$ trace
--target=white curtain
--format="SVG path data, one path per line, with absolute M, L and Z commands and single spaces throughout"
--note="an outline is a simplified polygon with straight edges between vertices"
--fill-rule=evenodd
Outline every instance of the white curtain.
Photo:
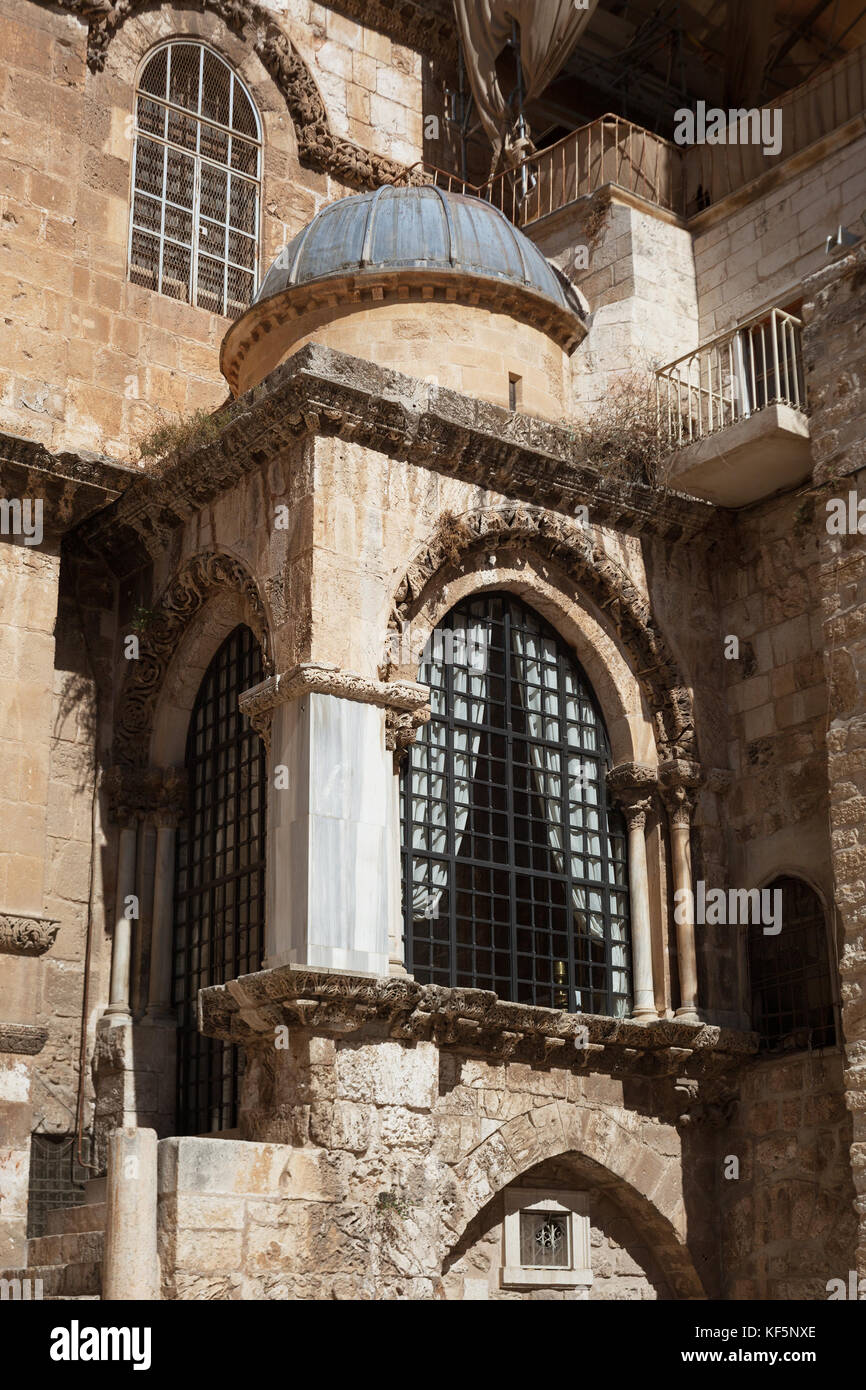
M 425 649 L 423 663 L 430 673 L 432 712 L 428 770 L 412 766 L 412 797 L 429 796 L 430 823 L 418 823 L 413 813 L 413 849 L 445 855 L 447 851 L 447 826 L 452 807 L 448 794 L 446 768 L 447 751 L 444 726 L 436 722 L 437 707 L 444 716 L 445 665 L 452 665 L 454 719 L 470 724 L 470 729 L 455 724 L 452 792 L 455 857 L 459 857 L 471 810 L 471 787 L 475 776 L 486 707 L 486 669 L 487 631 L 485 623 L 455 614 L 453 630 L 436 630 Z M 437 917 L 442 894 L 448 886 L 446 865 L 419 858 L 415 860 L 415 872 L 424 876 L 413 885 L 413 918 Z

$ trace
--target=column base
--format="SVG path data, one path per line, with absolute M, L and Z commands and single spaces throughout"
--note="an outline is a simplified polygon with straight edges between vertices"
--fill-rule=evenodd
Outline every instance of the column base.
M 677 1009 L 674 1016 L 679 1022 L 699 1024 L 702 1022 L 694 1006 L 687 1006 Z
M 629 1021 L 635 1023 L 648 1023 L 657 1022 L 659 1018 L 657 1008 L 642 1007 L 635 1008 L 629 1017 Z

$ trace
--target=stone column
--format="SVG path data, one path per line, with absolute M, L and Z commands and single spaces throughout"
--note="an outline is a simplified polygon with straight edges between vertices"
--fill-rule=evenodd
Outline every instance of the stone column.
M 126 1127 L 114 1132 L 109 1138 L 106 1192 L 106 1223 L 102 1281 L 102 1299 L 108 1301 L 159 1300 L 159 1270 L 157 1252 L 157 1136 L 155 1130 Z
M 177 813 L 163 811 L 156 814 L 157 837 L 154 876 L 154 891 L 149 984 L 147 1015 L 149 1019 L 173 1017 L 171 1004 L 172 979 L 173 920 L 176 838 L 178 819 Z
M 286 965 L 387 976 L 391 967 L 395 894 L 399 893 L 399 865 L 393 850 L 393 762 L 386 722 L 386 710 L 413 712 L 418 727 L 427 698 L 427 689 L 410 682 L 376 682 L 351 673 L 309 663 L 270 679 L 240 697 L 240 707 L 270 745 L 268 803 L 268 867 L 266 968 Z
M 137 825 L 134 817 L 130 813 L 121 824 L 118 851 L 115 920 L 111 968 L 109 1005 L 105 1011 L 107 1015 L 130 1016 L 129 1000 L 132 926 L 130 918 L 127 914 L 126 899 L 135 894 L 136 878 Z
M 634 1002 L 632 1017 L 635 1021 L 646 1022 L 657 1019 L 652 960 L 652 939 L 645 832 L 647 816 L 652 807 L 652 789 L 657 781 L 654 769 L 636 764 L 623 764 L 609 771 L 608 784 L 627 821 L 630 919 Z
M 694 905 L 690 842 L 691 823 L 695 803 L 694 788 L 700 783 L 700 772 L 696 765 L 678 763 L 662 768 L 660 774 L 670 824 L 673 885 L 678 908 L 675 916 L 681 1003 L 675 1016 L 685 1022 L 699 1022 L 697 968 L 695 938 Z

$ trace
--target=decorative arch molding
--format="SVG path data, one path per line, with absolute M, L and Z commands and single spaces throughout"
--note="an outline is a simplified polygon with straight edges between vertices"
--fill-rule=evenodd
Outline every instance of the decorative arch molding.
M 283 96 L 296 131 L 299 159 L 310 167 L 327 172 L 340 181 L 361 188 L 374 188 L 384 183 L 403 184 L 411 182 L 413 177 L 408 166 L 366 150 L 335 134 L 331 128 L 325 104 L 308 66 L 273 14 L 251 0 L 194 0 L 194 8 L 214 14 L 234 33 L 253 41 L 251 46 Z M 56 0 L 38 0 L 76 16 L 88 23 L 87 60 L 91 71 L 102 72 L 109 45 L 125 21 L 153 5 L 153 0 Z
M 445 1221 L 450 1233 L 443 1265 L 471 1222 L 504 1189 L 545 1161 L 572 1154 L 587 1170 L 587 1176 L 597 1186 L 607 1189 L 638 1229 L 645 1232 L 676 1298 L 706 1299 L 707 1295 L 687 1246 L 687 1219 L 683 1191 L 681 1158 L 658 1150 L 648 1155 L 646 1143 L 631 1133 L 632 1115 L 609 1106 L 600 1108 L 560 1100 L 510 1118 L 452 1168 L 458 1202 Z
M 266 612 L 256 584 L 246 567 L 233 557 L 224 553 L 212 551 L 197 554 L 189 560 L 164 590 L 155 610 L 140 637 L 139 659 L 131 663 L 121 694 L 115 730 L 114 763 L 137 767 L 147 766 L 157 704 L 171 661 L 175 656 L 190 622 L 211 598 L 228 590 L 240 594 L 244 617 L 261 645 L 264 675 L 272 675 L 273 665 Z
M 400 634 L 422 604 L 433 581 L 441 584 L 461 573 L 468 557 L 484 549 L 527 550 L 554 562 L 572 578 L 608 618 L 632 660 L 634 672 L 652 714 L 660 762 L 690 765 L 697 760 L 697 744 L 692 696 L 664 636 L 652 617 L 651 608 L 622 567 L 594 543 L 590 534 L 567 518 L 529 504 L 517 503 L 495 508 L 484 508 L 441 517 L 433 537 L 419 549 L 396 587 L 388 627 Z

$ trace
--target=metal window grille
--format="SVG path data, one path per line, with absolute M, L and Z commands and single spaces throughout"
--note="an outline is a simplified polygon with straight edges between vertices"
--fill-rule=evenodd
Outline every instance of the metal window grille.
M 156 50 L 143 68 L 136 93 L 132 207 L 129 238 L 129 274 L 132 282 L 228 317 L 237 318 L 249 305 L 256 290 L 260 217 L 261 131 L 259 117 L 247 90 L 221 57 L 200 43 L 173 41 Z
M 262 679 L 260 650 L 251 630 L 240 625 L 219 648 L 205 674 L 191 717 L 186 758 L 189 780 L 189 808 L 177 837 L 173 958 L 173 997 L 178 1019 L 177 1132 L 197 1134 L 235 1128 L 241 1063 L 240 1049 L 200 1035 L 196 1020 L 198 990 L 260 969 L 264 940 L 266 773 L 264 744 L 238 709 L 238 694 Z
M 569 1215 L 556 1212 L 545 1212 L 528 1211 L 520 1213 L 520 1260 L 522 1266 L 534 1268 L 569 1268 L 571 1263 L 569 1248 Z
M 833 1046 L 836 1041 L 836 1022 L 825 919 L 820 901 L 809 884 L 792 877 L 780 877 L 768 886 L 771 893 L 778 888 L 782 893 L 781 932 L 767 936 L 760 921 L 750 924 L 749 941 L 753 1026 L 759 1034 L 763 1051 L 772 1051 Z
M 625 1016 L 630 1008 L 631 983 L 625 826 L 620 812 L 608 806 L 605 774 L 610 758 L 605 729 L 588 681 L 556 633 L 527 607 L 504 593 L 464 601 L 448 614 L 424 652 L 419 679 L 431 687 L 432 716 L 411 748 L 401 782 L 406 960 L 410 971 L 421 981 L 492 990 L 506 999 L 602 1015 Z
M 27 1223 L 27 1235 L 29 1240 L 45 1234 L 48 1212 L 82 1204 L 85 1197 L 85 1185 L 88 1175 L 87 1170 L 77 1161 L 75 1136 L 34 1133 L 31 1137 Z

